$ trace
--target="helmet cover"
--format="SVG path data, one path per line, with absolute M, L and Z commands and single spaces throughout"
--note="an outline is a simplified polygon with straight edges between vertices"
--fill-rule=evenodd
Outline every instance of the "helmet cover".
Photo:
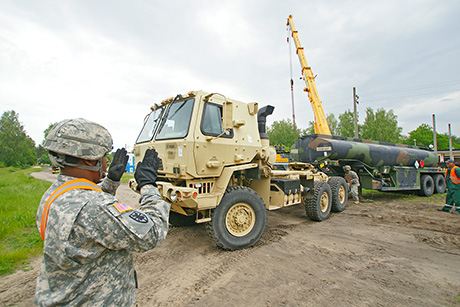
M 100 160 L 106 154 L 112 150 L 113 146 L 112 137 L 106 128 L 94 122 L 81 118 L 75 119 L 67 119 L 60 122 L 53 127 L 48 133 L 44 147 L 46 150 L 87 160 Z

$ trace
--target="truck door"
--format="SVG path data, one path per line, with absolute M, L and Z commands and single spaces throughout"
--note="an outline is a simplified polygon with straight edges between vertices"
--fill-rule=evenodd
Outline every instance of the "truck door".
M 222 125 L 222 119 L 223 111 L 222 102 L 214 97 L 203 104 L 203 108 L 201 114 L 201 121 L 195 135 L 196 142 L 194 150 L 197 176 L 218 176 L 222 171 L 224 165 L 233 163 L 235 152 L 234 135 L 233 128 L 224 132 Z

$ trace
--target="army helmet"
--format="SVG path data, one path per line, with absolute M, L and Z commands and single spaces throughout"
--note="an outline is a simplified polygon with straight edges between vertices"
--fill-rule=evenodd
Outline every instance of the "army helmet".
M 348 165 L 346 165 L 342 168 L 346 171 L 350 171 L 351 169 L 352 168 Z
M 112 150 L 113 146 L 112 137 L 106 128 L 94 122 L 81 118 L 75 119 L 67 119 L 60 122 L 53 127 L 48 134 L 44 146 L 45 149 L 49 151 L 61 155 L 59 156 L 66 155 L 88 160 L 101 160 L 104 156 L 106 154 Z

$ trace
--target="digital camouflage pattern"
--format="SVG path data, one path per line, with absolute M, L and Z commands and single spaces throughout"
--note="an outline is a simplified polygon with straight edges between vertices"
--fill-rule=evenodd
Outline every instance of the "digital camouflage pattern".
M 49 211 L 44 244 L 44 255 L 36 287 L 35 304 L 39 306 L 61 305 L 72 306 L 133 306 L 135 302 L 135 290 L 136 284 L 132 252 L 144 252 L 150 250 L 165 239 L 168 230 L 169 204 L 162 200 L 157 188 L 152 185 L 142 186 L 139 211 L 119 202 L 114 195 L 119 183 L 105 178 L 101 185 L 102 192 L 89 190 L 71 190 L 58 197 L 51 206 Z M 40 232 L 43 207 L 49 196 L 62 185 L 74 179 L 74 177 L 59 175 L 57 180 L 42 197 L 37 213 L 37 226 Z
M 350 195 L 354 201 L 359 201 L 358 190 L 359 185 L 360 187 L 359 178 L 355 171 L 349 170 L 348 173 L 346 172 L 344 177 L 347 183 L 349 184 L 350 188 Z
M 64 120 L 55 125 L 50 131 L 47 136 L 44 148 L 49 151 L 81 158 L 89 160 L 100 160 L 104 155 L 112 150 L 113 142 L 110 133 L 102 126 L 94 122 L 80 118 L 77 119 L 70 119 Z

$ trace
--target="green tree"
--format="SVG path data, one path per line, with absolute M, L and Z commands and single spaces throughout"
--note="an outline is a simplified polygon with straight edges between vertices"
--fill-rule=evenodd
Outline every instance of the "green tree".
M 410 145 L 416 144 L 417 146 L 428 147 L 431 145 L 434 145 L 433 134 L 433 129 L 429 124 L 423 123 L 414 130 L 410 132 L 407 139 L 404 143 Z M 437 133 L 437 146 L 439 150 L 449 150 L 449 139 L 448 134 L 441 134 Z M 459 142 L 457 140 L 459 139 L 455 136 L 452 136 L 452 146 L 457 149 L 460 148 Z
M 326 117 L 329 127 L 330 130 L 332 135 L 337 135 L 338 121 L 337 119 L 333 113 L 331 113 L 326 116 Z M 316 132 L 315 133 L 314 121 L 309 121 L 309 125 L 305 130 L 306 134 L 315 134 Z
M 459 147 L 460 141 L 460 137 L 458 137 L 454 135 L 452 135 L 452 142 L 456 144 L 457 144 L 458 147 L 455 148 L 460 149 L 460 145 Z
M 366 116 L 365 120 L 363 124 L 359 129 L 361 138 L 377 141 L 381 141 L 395 143 L 399 143 L 401 139 L 402 128 L 398 126 L 397 116 L 395 115 L 393 110 L 386 111 L 386 110 L 380 107 L 375 113 L 372 108 L 368 107 L 366 110 Z
M 443 150 L 449 150 L 449 138 L 448 133 L 446 133 L 439 135 L 438 133 L 437 136 L 438 149 Z M 452 145 L 453 149 L 460 149 L 460 139 L 454 135 L 452 135 Z
M 339 121 L 337 127 L 337 135 L 339 135 L 345 137 L 354 137 L 355 133 L 354 132 L 354 113 L 349 110 L 348 110 L 343 113 L 339 115 L 338 120 Z M 359 127 L 357 131 L 360 131 Z
M 51 164 L 51 162 L 49 158 L 48 153 L 41 144 L 37 147 L 37 153 L 38 163 L 41 164 Z
M 18 118 L 20 115 L 13 111 L 5 111 L 0 119 L 0 164 L 6 166 L 30 166 L 36 164 L 37 158 L 35 146 L 34 142 L 26 133 Z
M 329 126 L 332 135 L 337 135 L 338 129 L 338 124 L 339 124 L 338 120 L 333 113 L 331 113 L 326 116 Z
M 423 146 L 427 147 L 432 144 L 433 144 L 433 131 L 432 127 L 425 123 L 423 123 L 414 130 L 410 132 L 409 133 L 408 138 L 405 143 L 409 145 L 413 145 L 415 144 L 419 146 Z
M 315 133 L 314 121 L 309 121 L 309 125 L 308 126 L 305 130 L 306 134 L 310 135 L 311 134 L 315 134 L 316 132 Z
M 278 144 L 281 144 L 288 148 L 290 148 L 298 139 L 300 135 L 306 134 L 304 130 L 297 128 L 297 132 L 294 131 L 294 125 L 288 118 L 287 120 L 275 121 L 272 125 L 268 127 L 267 131 L 267 135 L 269 136 L 271 145 L 274 146 Z
M 53 123 L 49 125 L 47 129 L 44 130 L 44 138 L 41 144 L 38 146 L 37 151 L 38 160 L 40 164 L 51 164 L 48 154 L 48 153 L 44 148 L 43 146 L 45 145 L 46 139 L 47 136 L 53 126 L 57 124 L 58 123 Z

